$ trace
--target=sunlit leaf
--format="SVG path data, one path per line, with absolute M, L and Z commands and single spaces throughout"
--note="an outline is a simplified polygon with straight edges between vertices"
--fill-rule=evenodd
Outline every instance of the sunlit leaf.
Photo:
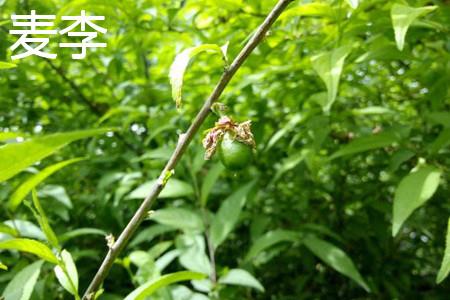
M 195 212 L 191 210 L 184 208 L 178 208 L 172 207 L 158 210 L 153 213 L 150 218 L 161 224 L 170 226 L 184 230 L 193 231 L 202 231 L 204 227 L 202 218 Z
M 19 137 L 23 137 L 26 136 L 22 133 L 18 132 L 0 132 L 0 141 L 4 141 L 13 140 Z
M 38 173 L 33 175 L 23 182 L 15 191 L 10 198 L 8 205 L 8 207 L 11 211 L 15 211 L 20 204 L 30 191 L 38 185 L 48 177 L 59 170 L 69 165 L 77 162 L 83 160 L 83 158 L 76 158 L 57 163 L 47 167 Z
M 36 194 L 36 190 L 32 190 L 32 198 L 34 207 L 36 211 L 32 210 L 35 214 L 35 216 L 39 223 L 41 228 L 46 236 L 46 237 L 49 242 L 53 247 L 57 248 L 59 247 L 59 243 L 57 238 L 53 230 L 50 225 L 47 217 L 44 211 Z
M 438 187 L 442 171 L 436 167 L 425 165 L 419 167 L 401 180 L 395 192 L 393 208 L 393 218 L 392 235 L 395 236 L 398 232 L 405 221 L 413 212 L 431 198 Z
M 5 289 L 2 295 L 2 299 L 7 300 L 26 300 L 30 299 L 41 270 L 42 265 L 44 261 L 37 261 L 27 266 L 17 273 L 14 277 L 8 284 Z
M 2 263 L 0 261 L 0 269 L 3 270 L 8 270 L 8 267 Z
M 172 89 L 172 97 L 175 102 L 177 107 L 181 107 L 182 95 L 182 90 L 184 74 L 186 70 L 191 59 L 198 54 L 205 51 L 210 52 L 216 52 L 222 55 L 222 57 L 226 62 L 226 47 L 221 47 L 215 44 L 205 44 L 199 46 L 188 48 L 186 49 L 176 56 L 170 68 L 169 74 L 170 82 Z
M 374 115 L 381 114 L 379 115 L 388 114 L 393 114 L 394 112 L 388 108 L 379 106 L 369 106 L 371 107 L 367 107 L 358 109 L 353 109 L 352 112 L 355 115 L 361 116 L 362 115 Z
M 391 8 L 391 17 L 394 30 L 395 34 L 395 40 L 398 48 L 401 52 L 404 48 L 405 38 L 406 34 L 411 24 L 418 18 L 429 13 L 437 8 L 437 6 L 428 6 L 416 8 L 400 4 L 393 4 Z
M 190 234 L 184 234 L 176 238 L 176 247 L 180 252 L 179 259 L 179 263 L 185 268 L 191 271 L 197 272 L 205 274 L 210 274 L 211 270 L 211 264 L 208 257 L 205 252 L 206 250 L 206 244 L 204 236 L 197 234 L 194 235 Z
M 177 249 L 172 250 L 167 252 L 156 260 L 155 263 L 155 268 L 161 272 L 175 259 L 180 255 L 180 251 Z
M 51 250 L 44 244 L 40 242 L 34 240 L 22 238 L 15 238 L 17 239 L 12 239 L 0 242 L 0 249 L 11 250 L 15 250 L 30 253 L 35 255 L 51 263 L 58 264 L 58 260 Z
M 346 0 L 347 3 L 354 9 L 356 9 L 357 8 L 359 4 L 359 0 Z
M 233 285 L 238 285 L 250 287 L 254 288 L 262 292 L 264 292 L 264 288 L 260 282 L 251 274 L 247 271 L 242 269 L 231 269 L 224 275 L 219 279 L 219 283 Z
M 293 7 L 287 10 L 281 15 L 280 20 L 290 19 L 293 17 L 300 17 L 304 16 L 309 17 L 313 16 L 314 17 L 319 17 L 323 16 L 328 17 L 333 16 L 333 8 L 329 4 L 316 2 L 311 2 L 313 3 L 308 3 Z
M 436 278 L 436 283 L 438 284 L 442 282 L 448 275 L 450 272 L 450 220 L 449 218 L 448 223 L 447 230 L 445 247 L 444 254 L 440 268 Z
M 358 138 L 345 145 L 331 155 L 329 159 L 332 160 L 344 156 L 350 155 L 367 151 L 380 148 L 387 147 L 400 140 L 400 136 L 393 132 L 383 132 L 381 133 L 375 134 Z
M 4 62 L 0 61 L 0 70 L 5 69 L 9 69 L 17 67 L 17 65 L 12 63 Z
M 329 111 L 335 100 L 338 93 L 338 89 L 340 78 L 346 57 L 348 56 L 352 48 L 348 46 L 344 46 L 328 52 L 324 52 L 314 56 L 311 59 L 312 65 L 314 69 L 318 74 L 325 84 L 327 89 L 327 101 L 323 108 L 325 112 Z
M 8 227 L 13 228 L 16 233 L 16 235 L 13 234 L 12 236 L 17 236 L 24 237 L 46 241 L 46 237 L 42 230 L 37 226 L 33 223 L 27 220 L 13 219 L 15 220 L 9 220 L 4 222 Z
M 327 264 L 337 271 L 346 276 L 352 279 L 367 291 L 370 291 L 370 289 L 362 277 L 352 261 L 345 252 L 330 243 L 320 239 L 314 236 L 308 236 L 303 239 L 303 242 L 308 249 Z
M 144 116 L 148 115 L 148 113 L 138 108 L 133 107 L 129 106 L 118 106 L 120 107 L 116 107 L 112 108 L 105 113 L 97 122 L 97 124 L 101 124 L 102 123 L 108 119 L 118 114 L 125 114 L 123 113 L 130 114 L 134 114 L 137 116 Z
M 136 289 L 127 296 L 124 300 L 143 300 L 147 297 L 151 295 L 156 291 L 161 288 L 177 282 L 191 280 L 199 280 L 205 278 L 205 275 L 200 273 L 188 271 L 183 271 L 164 275 L 141 286 Z
M 74 207 L 67 193 L 65 188 L 63 186 L 55 185 L 46 185 L 41 188 L 39 188 L 38 195 L 38 196 L 42 198 L 46 197 L 50 197 L 54 199 L 66 207 L 70 209 Z
M 194 194 L 194 190 L 190 184 L 180 180 L 176 179 L 170 179 L 165 186 L 165 187 L 158 197 L 161 198 L 176 198 L 190 196 Z M 128 196 L 129 199 L 143 199 L 147 196 L 150 191 L 152 187 L 156 182 L 156 180 L 152 180 L 141 185 L 131 192 Z
M 18 234 L 17 230 L 16 229 L 5 224 L 0 223 L 0 233 L 4 233 L 9 235 L 12 236 L 17 236 Z
M 78 274 L 76 266 L 71 255 L 66 249 L 61 252 L 61 258 L 62 264 L 55 267 L 54 270 L 56 276 L 59 282 L 63 288 L 73 295 L 78 295 Z
M 57 150 L 74 141 L 111 131 L 111 129 L 91 129 L 93 130 L 75 131 L 71 132 L 59 133 L 43 136 L 33 138 L 20 143 L 8 144 L 0 147 L 0 182 L 8 179 L 35 163 L 56 152 Z

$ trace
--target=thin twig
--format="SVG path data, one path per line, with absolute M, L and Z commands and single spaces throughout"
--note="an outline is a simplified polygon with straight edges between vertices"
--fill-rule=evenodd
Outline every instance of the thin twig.
M 61 68 L 56 66 L 50 59 L 45 59 L 49 65 L 72 89 L 82 101 L 93 113 L 99 116 L 100 116 L 104 113 L 96 104 L 92 102 L 88 99 L 87 98 L 76 83 L 67 77 L 65 73 Z
M 145 199 L 116 241 L 109 250 L 101 265 L 86 291 L 82 299 L 85 300 L 91 300 L 109 272 L 115 260 L 122 251 L 142 221 L 146 218 L 149 209 L 156 198 L 163 189 L 166 182 L 167 174 L 173 170 L 182 156 L 198 130 L 205 120 L 209 113 L 212 105 L 219 97 L 236 72 L 255 48 L 264 38 L 268 30 L 292 0 L 280 0 L 275 6 L 254 34 L 234 60 L 227 70 L 225 70 L 219 81 L 188 129 L 185 134 L 180 135 L 178 143 L 172 155 L 158 179 Z
M 94 102 L 88 99 L 79 86 L 72 80 L 68 77 L 62 68 L 55 65 L 51 60 L 46 58 L 46 60 L 49 65 L 61 78 L 65 82 L 66 82 L 82 101 L 90 110 L 94 114 L 99 117 L 103 115 L 107 109 L 102 109 Z M 118 139 L 129 149 L 139 155 L 143 153 L 132 144 L 126 141 L 123 135 L 118 132 L 114 133 Z M 113 96 L 114 98 L 114 92 L 112 92 Z

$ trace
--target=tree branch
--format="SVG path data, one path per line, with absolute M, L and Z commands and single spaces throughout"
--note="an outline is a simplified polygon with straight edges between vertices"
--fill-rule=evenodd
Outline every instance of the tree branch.
M 94 102 L 88 99 L 85 95 L 81 89 L 74 81 L 67 77 L 66 73 L 64 71 L 61 67 L 57 67 L 50 59 L 45 58 L 50 67 L 62 78 L 62 80 L 68 84 L 74 92 L 90 110 L 94 114 L 99 117 L 103 115 L 108 108 L 103 109 Z M 115 136 L 129 149 L 139 155 L 143 153 L 132 144 L 126 141 L 125 137 L 116 131 Z M 114 98 L 114 93 L 112 90 L 112 95 Z
M 104 113 L 96 104 L 92 102 L 88 99 L 87 98 L 81 90 L 80 87 L 67 77 L 63 70 L 55 65 L 53 63 L 50 59 L 45 59 L 46 61 L 49 65 L 63 80 L 63 81 L 67 83 L 78 96 L 86 106 L 90 107 L 89 108 L 95 115 L 100 116 Z
M 82 299 L 85 300 L 91 300 L 109 272 L 115 260 L 122 251 L 140 224 L 146 217 L 149 209 L 152 203 L 163 189 L 166 182 L 167 174 L 173 170 L 182 156 L 198 130 L 205 120 L 209 113 L 212 105 L 220 96 L 236 72 L 251 53 L 264 38 L 268 30 L 292 0 L 279 0 L 278 2 L 251 38 L 237 56 L 229 67 L 223 74 L 212 92 L 193 121 L 191 125 L 185 134 L 180 135 L 178 143 L 172 155 L 158 179 L 145 199 L 116 241 L 109 250 L 101 265 L 86 291 Z

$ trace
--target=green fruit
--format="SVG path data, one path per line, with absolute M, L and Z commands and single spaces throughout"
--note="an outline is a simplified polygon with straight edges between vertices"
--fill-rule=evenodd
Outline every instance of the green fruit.
M 253 156 L 253 152 L 251 146 L 235 140 L 231 136 L 227 132 L 223 137 L 219 147 L 219 156 L 221 161 L 226 168 L 230 170 L 235 171 L 241 170 L 250 164 L 252 160 Z

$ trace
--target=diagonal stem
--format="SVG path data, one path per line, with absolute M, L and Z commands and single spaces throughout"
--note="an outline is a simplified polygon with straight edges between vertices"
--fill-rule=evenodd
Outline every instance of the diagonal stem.
M 198 130 L 205 120 L 209 113 L 212 105 L 220 96 L 236 72 L 251 53 L 264 38 L 269 29 L 279 16 L 292 0 L 279 0 L 252 37 L 246 44 L 229 67 L 223 74 L 211 94 L 205 102 L 185 134 L 180 135 L 178 143 L 172 155 L 158 179 L 143 202 L 116 241 L 110 248 L 95 276 L 86 291 L 82 299 L 85 300 L 91 300 L 109 272 L 115 260 L 122 251 L 142 221 L 146 218 L 148 211 L 152 204 L 164 187 L 167 176 L 175 167 L 182 156 Z

